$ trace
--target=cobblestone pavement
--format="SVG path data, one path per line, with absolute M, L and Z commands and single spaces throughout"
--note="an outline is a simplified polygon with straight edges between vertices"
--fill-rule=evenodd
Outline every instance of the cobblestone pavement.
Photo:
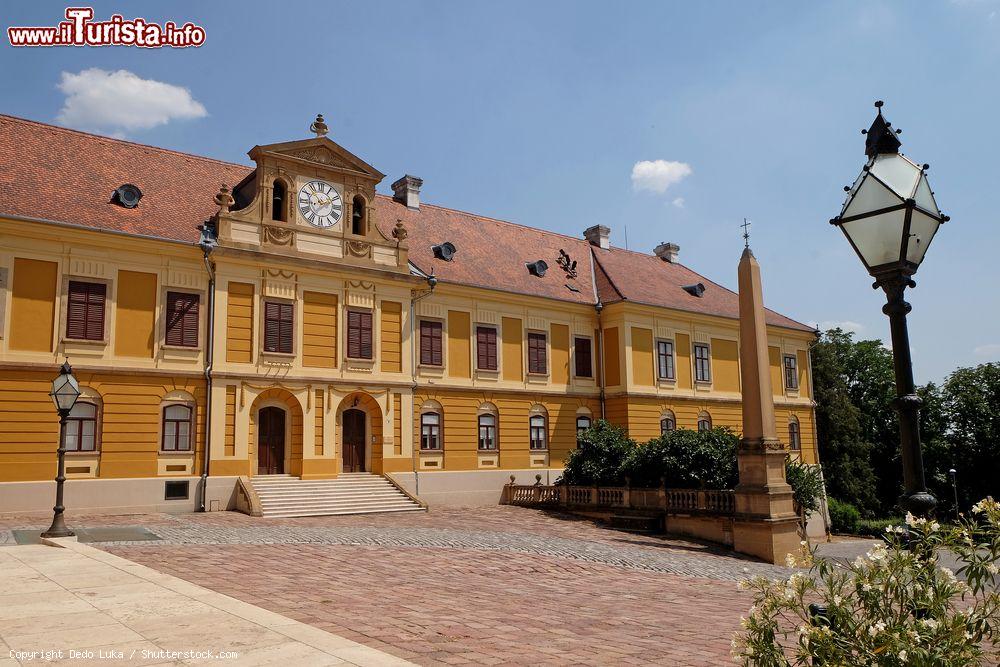
M 785 569 L 737 558 L 727 552 L 692 542 L 609 530 L 586 520 L 509 506 L 383 515 L 289 519 L 257 519 L 234 513 L 67 518 L 71 526 L 144 526 L 164 539 L 158 542 L 106 543 L 101 547 L 126 558 L 420 664 L 595 664 L 721 665 L 729 662 L 729 642 L 751 600 L 734 582 L 750 574 L 788 575 Z M 0 521 L 0 529 L 44 528 L 48 520 L 35 517 L 9 517 Z

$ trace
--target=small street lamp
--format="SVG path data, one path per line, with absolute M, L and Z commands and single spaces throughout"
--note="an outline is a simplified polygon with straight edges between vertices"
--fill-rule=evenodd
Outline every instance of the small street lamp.
M 938 210 L 926 173 L 930 165 L 919 165 L 900 153 L 899 130 L 894 130 L 881 113 L 882 101 L 875 102 L 878 113 L 869 130 L 865 131 L 867 162 L 853 185 L 844 188 L 849 193 L 840 215 L 829 221 L 841 229 L 875 281 L 872 288 L 882 288 L 888 298 L 882 312 L 889 316 L 897 396 L 893 404 L 899 416 L 904 492 L 900 502 L 904 509 L 917 516 L 927 516 L 936 505 L 936 500 L 926 489 L 919 431 L 919 409 L 921 401 L 915 392 L 906 317 L 912 307 L 904 300 L 904 290 L 917 284 L 910 278 L 915 274 L 939 226 L 950 219 Z
M 52 523 L 48 530 L 40 535 L 46 538 L 67 537 L 74 536 L 73 532 L 66 527 L 63 516 L 64 508 L 63 499 L 65 475 L 65 435 L 67 418 L 81 393 L 78 382 L 72 373 L 68 360 L 60 367 L 60 373 L 53 381 L 50 395 L 59 415 L 60 422 L 57 475 L 55 479 L 56 483 L 56 501 Z

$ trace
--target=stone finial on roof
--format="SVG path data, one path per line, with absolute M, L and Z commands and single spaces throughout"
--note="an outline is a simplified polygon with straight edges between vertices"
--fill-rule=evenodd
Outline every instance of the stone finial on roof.
M 215 195 L 214 200 L 219 207 L 219 213 L 225 213 L 229 212 L 231 207 L 235 202 L 235 201 L 231 194 L 227 185 L 223 183 L 220 188 L 219 192 Z
M 318 114 L 314 122 L 311 124 L 309 129 L 319 137 L 325 136 L 328 132 L 329 128 L 325 122 L 322 114 Z

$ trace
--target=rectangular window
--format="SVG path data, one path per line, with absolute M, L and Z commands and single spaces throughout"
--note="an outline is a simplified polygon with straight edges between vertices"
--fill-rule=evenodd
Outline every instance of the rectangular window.
M 529 418 L 530 436 L 529 448 L 532 450 L 546 450 L 548 447 L 547 439 L 546 418 L 540 415 L 535 415 Z
M 191 432 L 192 410 L 190 406 L 184 405 L 172 405 L 164 408 L 163 413 L 161 450 L 166 451 L 191 451 Z
M 798 390 L 797 364 L 797 359 L 795 355 L 784 355 L 783 360 L 784 369 L 785 387 L 790 390 Z
M 365 311 L 348 311 L 348 327 L 347 356 L 356 359 L 373 359 L 372 313 Z
M 675 380 L 674 363 L 674 350 L 672 341 L 661 340 L 657 342 L 657 368 L 659 380 Z
M 439 366 L 443 366 L 442 345 L 442 323 L 433 321 L 420 321 L 420 364 L 424 365 Z
M 100 341 L 104 340 L 104 326 L 106 295 L 106 285 L 102 283 L 93 283 L 77 281 L 69 281 L 67 314 L 66 337 L 73 339 Z
M 266 301 L 264 305 L 264 351 L 269 352 L 291 354 L 293 350 L 293 304 L 289 303 Z
M 165 343 L 168 345 L 188 347 L 197 347 L 199 330 L 199 295 L 186 293 L 167 292 L 166 305 L 166 326 Z
M 425 413 L 421 415 L 421 450 L 428 451 L 441 450 L 440 414 L 434 413 Z
M 578 337 L 574 339 L 575 357 L 575 373 L 576 377 L 587 378 L 593 377 L 592 350 L 592 342 L 590 338 Z
M 547 374 L 547 368 L 546 335 L 541 333 L 528 333 L 528 372 L 534 374 Z
M 497 344 L 497 332 L 495 328 L 491 327 L 485 327 L 479 326 L 476 330 L 477 356 L 477 368 L 481 370 L 496 371 L 498 367 Z
M 483 414 L 478 417 L 479 428 L 478 449 L 482 451 L 495 451 L 497 448 L 496 431 L 496 416 L 491 414 Z
M 711 382 L 710 355 L 708 344 L 698 344 L 697 342 L 694 346 L 695 366 L 695 379 L 699 382 Z

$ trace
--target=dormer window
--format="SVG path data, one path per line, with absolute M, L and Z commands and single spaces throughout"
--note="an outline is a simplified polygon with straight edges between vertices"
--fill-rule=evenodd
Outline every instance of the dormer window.
M 272 190 L 272 219 L 276 221 L 285 221 L 286 188 L 283 182 L 279 180 L 274 180 Z
M 364 198 L 358 195 L 353 198 L 352 205 L 352 234 L 360 236 L 365 235 L 366 221 L 366 206 Z

